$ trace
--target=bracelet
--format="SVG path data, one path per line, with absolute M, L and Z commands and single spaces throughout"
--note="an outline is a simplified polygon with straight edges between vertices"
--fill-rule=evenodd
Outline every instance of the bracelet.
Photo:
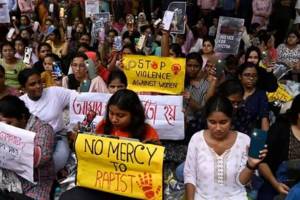
M 255 171 L 257 168 L 257 166 L 254 167 L 250 166 L 248 161 L 247 160 L 246 166 L 247 168 L 253 171 Z

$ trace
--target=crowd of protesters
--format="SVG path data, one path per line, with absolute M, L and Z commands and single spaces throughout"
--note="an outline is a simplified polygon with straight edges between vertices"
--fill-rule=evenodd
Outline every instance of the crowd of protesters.
M 255 199 L 270 200 L 275 199 L 300 199 L 300 162 L 297 169 L 289 169 L 289 162 L 300 160 L 300 96 L 295 94 L 289 109 L 281 113 L 268 98 L 267 94 L 277 90 L 279 83 L 273 72 L 277 62 L 287 66 L 289 70 L 282 80 L 300 83 L 300 0 L 186 0 L 186 14 L 183 20 L 186 31 L 182 34 L 173 34 L 161 24 L 155 23 L 157 19 L 162 18 L 171 0 L 162 1 L 116 0 L 99 0 L 100 12 L 110 12 L 109 21 L 105 24 L 104 37 L 95 36 L 92 28 L 95 18 L 92 16 L 86 17 L 85 1 L 81 0 L 60 1 L 56 0 L 7 0 L 10 20 L 9 24 L 0 22 L 0 121 L 17 127 L 35 132 L 34 175 L 38 183 L 32 184 L 8 169 L 0 168 L 0 199 L 30 199 L 43 200 L 54 199 L 56 189 L 59 185 L 57 180 L 63 176 L 64 169 L 73 151 L 72 146 L 77 129 L 66 125 L 64 114 L 68 113 L 68 106 L 72 94 L 77 92 L 108 93 L 112 94 L 107 106 L 107 112 L 103 120 L 96 126 L 96 132 L 105 134 L 138 139 L 143 142 L 166 146 L 165 163 L 176 167 L 176 181 L 185 183 L 185 194 L 181 199 L 193 200 L 204 199 L 224 199 L 228 200 Z M 134 55 L 185 58 L 185 70 L 184 91 L 180 94 L 183 98 L 183 104 L 185 139 L 177 141 L 160 140 L 158 132 L 147 123 L 142 104 L 135 92 L 127 89 L 128 81 L 123 69 L 123 57 L 130 54 Z M 224 54 L 214 51 L 219 16 L 241 18 L 245 20 L 242 37 L 237 54 Z M 130 199 L 80 187 L 76 187 L 61 194 L 61 199 Z M 257 158 L 248 156 L 251 132 L 256 128 L 269 132 L 266 145 Z M 278 173 L 287 167 L 288 174 L 292 174 L 292 181 L 281 178 Z M 220 74 L 216 68 L 219 61 L 225 65 Z M 120 35 L 122 49 L 116 46 L 116 39 Z M 137 47 L 141 36 L 145 37 L 144 45 Z M 53 71 L 58 65 L 60 73 Z M 28 47 L 32 50 L 28 59 Z

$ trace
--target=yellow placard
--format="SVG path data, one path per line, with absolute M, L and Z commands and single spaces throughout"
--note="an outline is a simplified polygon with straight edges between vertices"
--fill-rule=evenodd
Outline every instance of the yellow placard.
M 268 98 L 269 102 L 273 102 L 277 100 L 279 100 L 283 102 L 287 102 L 292 100 L 293 98 L 288 92 L 285 88 L 283 84 L 279 84 L 279 85 L 276 91 L 272 93 L 267 93 Z
M 155 92 L 169 94 L 179 94 L 184 91 L 185 68 L 185 59 L 181 58 L 161 57 L 153 56 L 127 55 L 125 55 L 123 62 L 123 69 L 125 73 L 128 80 L 128 88 L 133 90 L 137 92 Z
M 76 140 L 75 149 L 78 162 L 77 169 L 77 185 L 84 187 L 139 199 L 160 200 L 162 199 L 163 165 L 164 147 L 155 145 L 126 140 L 116 139 L 87 134 L 79 134 Z

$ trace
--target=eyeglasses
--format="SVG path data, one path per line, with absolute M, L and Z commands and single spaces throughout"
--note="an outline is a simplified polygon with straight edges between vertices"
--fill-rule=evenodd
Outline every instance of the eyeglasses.
M 86 65 L 83 63 L 79 64 L 75 63 L 73 63 L 72 62 L 71 67 L 76 68 L 86 68 Z
M 243 77 L 256 79 L 257 78 L 257 74 L 245 73 L 241 75 L 243 76 Z

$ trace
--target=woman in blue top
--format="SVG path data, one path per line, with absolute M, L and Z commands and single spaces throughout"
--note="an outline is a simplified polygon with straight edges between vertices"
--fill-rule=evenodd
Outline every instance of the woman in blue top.
M 262 129 L 266 131 L 269 129 L 269 121 L 268 117 L 269 113 L 268 102 L 266 94 L 266 92 L 258 89 L 256 86 L 258 74 L 258 70 L 256 65 L 252 63 L 243 63 L 239 68 L 239 78 L 244 89 L 244 94 L 243 98 L 245 102 L 245 107 L 249 113 L 251 117 L 251 122 L 254 124 L 251 126 Z

